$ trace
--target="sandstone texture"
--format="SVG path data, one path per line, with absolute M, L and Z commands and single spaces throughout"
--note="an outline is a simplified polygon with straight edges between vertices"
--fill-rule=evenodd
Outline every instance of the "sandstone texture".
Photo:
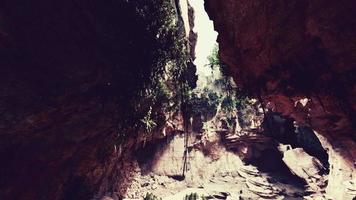
M 323 147 L 328 150 L 330 167 L 328 194 L 337 199 L 353 199 L 350 195 L 346 194 L 346 188 L 341 185 L 343 181 L 355 179 L 355 162 L 356 158 L 355 129 L 356 88 L 355 84 L 356 60 L 356 2 L 351 0 L 331 1 L 315 1 L 299 0 L 285 1 L 279 0 L 275 1 L 253 0 L 249 1 L 237 0 L 205 0 L 205 7 L 210 17 L 214 22 L 215 29 L 219 34 L 218 38 L 221 60 L 228 65 L 231 74 L 240 87 L 261 100 L 269 109 L 294 118 L 299 125 L 308 125 L 323 138 Z
M 310 177 L 317 176 L 321 170 L 322 169 L 322 165 L 320 161 L 313 157 L 309 155 L 300 148 L 296 148 L 296 149 L 289 150 L 285 152 L 284 151 L 283 160 L 289 168 L 291 172 L 292 172 L 298 176 L 306 180 Z

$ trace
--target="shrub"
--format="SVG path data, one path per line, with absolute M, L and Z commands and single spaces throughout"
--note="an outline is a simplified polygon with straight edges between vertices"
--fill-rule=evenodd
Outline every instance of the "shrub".
M 159 198 L 154 195 L 151 193 L 147 193 L 145 197 L 144 196 L 144 200 L 162 200 L 162 198 Z
M 117 91 L 119 97 L 119 101 L 128 102 L 123 108 L 124 109 L 120 117 L 121 122 L 118 128 L 118 141 L 123 141 L 130 135 L 127 133 L 138 133 L 142 132 L 149 133 L 161 127 L 165 122 L 167 113 L 176 113 L 181 107 L 182 102 L 190 89 L 187 74 L 188 69 L 187 62 L 189 61 L 188 42 L 185 36 L 183 24 L 177 18 L 176 13 L 171 1 L 162 0 L 148 1 L 129 1 L 128 4 L 132 4 L 139 20 L 145 27 L 145 40 L 147 47 L 147 51 L 143 51 L 147 58 L 143 64 L 137 67 L 133 65 L 132 69 L 135 71 L 122 77 L 128 77 L 126 81 L 117 85 L 126 85 Z M 128 80 L 136 84 L 129 88 Z M 130 79 L 130 77 L 136 77 L 136 79 Z
M 192 193 L 190 194 L 185 196 L 184 200 L 199 200 L 199 197 L 197 193 Z

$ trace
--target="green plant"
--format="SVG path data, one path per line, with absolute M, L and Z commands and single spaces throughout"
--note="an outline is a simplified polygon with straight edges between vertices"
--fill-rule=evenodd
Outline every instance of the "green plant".
M 212 68 L 213 68 L 220 65 L 221 63 L 219 59 L 218 52 L 218 47 L 219 46 L 215 45 L 212 51 L 211 55 L 209 55 L 207 59 L 208 59 L 209 64 L 207 65 Z
M 131 1 L 128 3 L 135 7 L 135 11 L 139 22 L 145 26 L 144 42 L 147 47 L 147 51 L 142 51 L 147 58 L 143 66 L 133 73 L 125 75 L 124 77 L 136 77 L 136 79 L 128 79 L 117 85 L 125 85 L 127 81 L 131 81 L 133 85 L 127 84 L 131 87 L 122 87 L 118 92 L 120 97 L 119 101 L 128 102 L 127 106 L 124 106 L 124 112 L 120 117 L 122 118 L 118 128 L 120 133 L 118 141 L 123 141 L 132 133 L 138 133 L 142 132 L 149 133 L 165 124 L 167 114 L 173 113 L 177 113 L 182 106 L 182 102 L 186 99 L 190 90 L 189 83 L 190 79 L 188 71 L 189 53 L 188 41 L 185 37 L 184 28 L 171 2 L 164 0 L 156 0 L 154 1 Z M 122 69 L 120 73 L 126 73 Z
M 157 124 L 156 125 L 155 121 L 151 118 L 152 108 L 151 106 L 148 112 L 141 121 L 143 124 L 144 130 L 147 132 L 152 132 L 154 128 L 155 128 Z
M 224 112 L 229 113 L 234 112 L 236 109 L 238 100 L 237 99 L 235 95 L 226 95 L 222 101 L 221 103 L 221 107 Z
M 222 119 L 226 125 L 228 129 L 233 130 L 236 125 L 236 117 L 238 117 L 239 121 L 247 122 L 250 114 L 253 107 L 251 101 L 245 93 L 237 86 L 232 78 L 227 71 L 227 67 L 224 63 L 220 61 L 218 51 L 218 46 L 215 46 L 211 54 L 208 58 L 209 63 L 208 66 L 213 70 L 218 68 L 220 72 L 220 76 L 214 76 L 212 80 L 207 80 L 214 85 L 209 87 L 215 89 L 217 98 L 214 98 L 208 87 L 203 89 L 201 93 L 208 94 L 209 99 L 202 99 L 210 102 L 207 104 L 202 106 L 198 106 L 198 110 L 202 107 L 208 109 L 212 109 L 208 104 L 215 104 L 214 101 L 218 103 L 217 108 L 219 108 L 218 111 L 223 118 Z M 219 99 L 217 102 L 215 99 Z
M 162 200 L 162 198 L 159 198 L 154 195 L 151 193 L 147 193 L 145 197 L 144 196 L 144 200 Z
M 221 101 L 220 97 L 215 91 L 205 88 L 203 92 L 199 94 L 193 92 L 190 96 L 189 99 L 188 104 L 189 110 L 191 115 L 214 115 L 217 111 L 219 105 Z
M 185 196 L 184 200 L 199 200 L 199 197 L 197 193 L 192 193 L 190 194 Z

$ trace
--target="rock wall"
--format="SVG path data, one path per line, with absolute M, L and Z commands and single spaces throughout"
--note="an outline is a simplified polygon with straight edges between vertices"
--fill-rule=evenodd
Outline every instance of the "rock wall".
M 270 1 L 254 0 L 250 1 L 236 0 L 205 0 L 205 7 L 210 17 L 214 22 L 215 29 L 219 34 L 218 38 L 221 60 L 229 66 L 230 72 L 239 86 L 254 96 L 262 99 L 264 104 L 272 110 L 294 118 L 299 125 L 309 126 L 324 138 L 323 143 L 324 148 L 328 150 L 330 167 L 328 194 L 336 199 L 351 199 L 352 197 L 344 185 L 347 181 L 355 179 L 356 147 L 355 141 L 356 135 L 355 125 L 356 91 L 355 79 L 356 65 L 356 3 L 350 0 L 334 1 L 312 1 L 302 0 L 284 1 L 280 0 Z
M 118 133 L 117 128 L 127 110 L 130 94 L 142 84 L 153 60 L 151 53 L 156 47 L 136 6 L 145 2 L 129 2 L 124 0 L 99 2 L 78 0 L 72 1 L 53 1 L 37 0 L 29 2 L 14 0 L 2 0 L 0 11 L 0 141 L 0 199 L 24 199 L 28 200 L 51 199 L 55 200 L 62 199 L 90 199 L 96 193 L 103 193 L 112 189 L 116 171 L 116 161 L 121 158 L 119 152 L 129 152 L 132 144 L 119 148 L 115 145 Z

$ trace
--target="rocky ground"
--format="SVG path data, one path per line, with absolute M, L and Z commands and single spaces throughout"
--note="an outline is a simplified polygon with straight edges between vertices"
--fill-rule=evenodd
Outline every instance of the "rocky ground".
M 259 134 L 253 129 L 232 133 L 210 121 L 207 125 L 211 127 L 201 134 L 192 132 L 188 139 L 188 147 L 185 149 L 185 138 L 184 134 L 173 136 L 169 139 L 164 139 L 160 142 L 145 147 L 136 153 L 133 158 L 128 159 L 121 168 L 123 176 L 119 178 L 122 183 L 117 190 L 117 195 L 108 195 L 114 200 L 122 198 L 128 200 L 143 199 L 148 192 L 164 200 L 183 200 L 185 196 L 194 193 L 212 199 L 312 199 L 327 200 L 332 199 L 326 195 L 325 189 L 327 182 L 327 178 L 323 172 L 324 168 L 318 159 L 308 154 L 301 148 L 293 148 L 289 145 L 283 145 L 272 138 Z M 351 193 L 355 191 L 353 183 L 348 183 Z M 187 148 L 189 153 L 185 163 L 184 155 Z M 184 178 L 181 176 L 185 165 L 186 169 Z
M 178 136 L 169 143 L 165 150 L 157 153 L 154 163 L 149 163 L 142 165 L 135 161 L 130 166 L 133 170 L 128 179 L 132 181 L 128 186 L 125 197 L 125 199 L 142 199 L 147 193 L 151 193 L 165 200 L 182 200 L 188 194 L 197 193 L 201 196 L 203 195 L 211 199 L 301 199 L 305 194 L 305 188 L 303 184 L 292 179 L 286 174 L 276 172 L 272 173 L 263 172 L 256 167 L 252 165 L 245 164 L 237 154 L 226 150 L 226 148 L 217 143 L 217 134 L 209 136 L 204 146 L 208 147 L 211 151 L 207 153 L 201 146 L 197 145 L 190 151 L 188 165 L 188 170 L 184 180 L 177 180 L 182 167 L 181 162 L 177 162 L 176 157 L 182 158 L 183 138 Z
M 211 199 L 286 199 L 302 199 L 304 192 L 303 186 L 294 185 L 288 181 L 283 183 L 271 175 L 266 173 L 261 173 L 254 167 L 250 165 L 243 166 L 234 172 L 222 172 L 215 174 L 204 183 L 198 186 L 197 185 L 193 186 L 189 181 L 178 181 L 172 178 L 166 176 L 162 176 L 151 173 L 143 176 L 138 169 L 134 176 L 132 184 L 128 190 L 126 199 L 142 199 L 146 193 L 151 193 L 166 200 L 183 200 L 186 194 L 197 193 L 201 196 L 203 195 Z

